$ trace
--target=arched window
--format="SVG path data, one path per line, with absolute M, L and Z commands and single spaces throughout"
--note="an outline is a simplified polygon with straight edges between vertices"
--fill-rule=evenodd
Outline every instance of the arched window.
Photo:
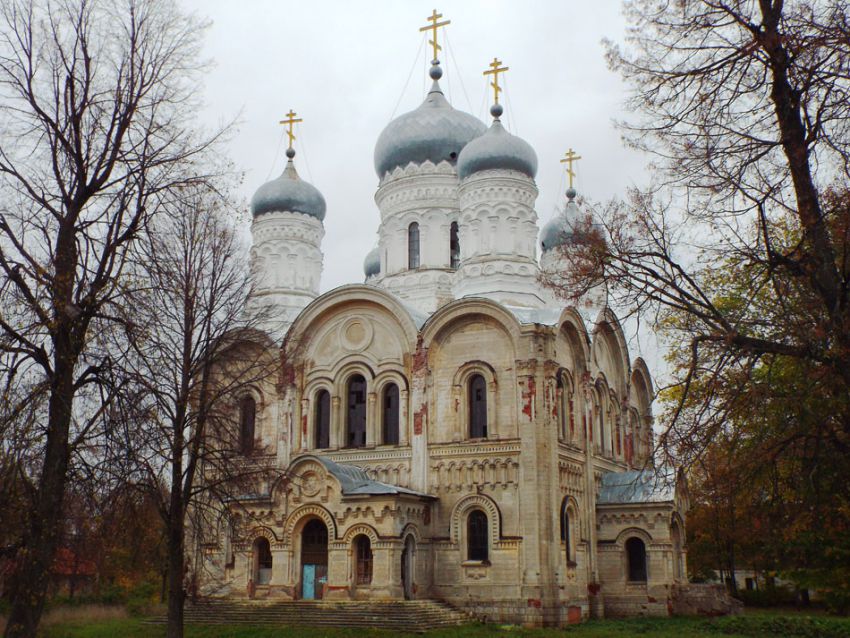
M 572 563 L 574 555 L 572 549 L 572 542 L 571 515 L 568 498 L 564 498 L 562 504 L 560 518 L 560 536 L 565 545 L 566 559 L 568 565 Z
M 479 374 L 474 374 L 469 381 L 469 434 L 470 438 L 487 438 L 487 393 L 486 382 L 483 376 Z
M 459 230 L 457 222 L 452 222 L 450 226 L 450 267 L 453 269 L 457 269 L 460 264 L 460 251 Z
M 477 509 L 470 512 L 467 521 L 467 559 L 473 561 L 487 561 L 489 556 L 488 537 L 488 522 L 486 514 L 482 511 Z
M 559 408 L 560 414 L 560 437 L 564 440 L 573 440 L 575 427 L 574 422 L 574 398 L 571 379 L 565 374 L 561 374 L 557 380 L 557 385 L 560 397 L 560 404 Z
M 409 225 L 408 230 L 408 269 L 415 269 L 420 267 L 420 240 L 419 225 L 416 221 Z
M 315 432 L 315 447 L 318 449 L 325 449 L 330 447 L 330 393 L 326 390 L 321 390 L 316 394 L 315 405 L 315 418 L 314 422 Z
M 373 558 L 370 539 L 366 536 L 362 534 L 355 538 L 354 545 L 356 556 L 356 579 L 355 583 L 358 585 L 367 585 L 371 583 L 372 579 L 372 572 Z
M 353 375 L 348 383 L 348 388 L 347 397 L 348 401 L 347 420 L 347 432 L 346 443 L 347 447 L 363 447 L 366 443 L 366 382 L 363 376 L 359 375 Z
M 399 388 L 394 382 L 386 386 L 383 392 L 383 397 L 382 402 L 383 408 L 382 431 L 382 440 L 384 444 L 398 445 L 399 441 Z
M 256 409 L 256 403 L 253 397 L 246 395 L 240 401 L 240 430 L 239 445 L 241 453 L 245 455 L 251 454 L 254 448 Z
M 636 582 L 647 582 L 647 569 L 646 550 L 644 542 L 640 538 L 632 537 L 627 540 L 625 544 L 628 566 L 628 580 Z

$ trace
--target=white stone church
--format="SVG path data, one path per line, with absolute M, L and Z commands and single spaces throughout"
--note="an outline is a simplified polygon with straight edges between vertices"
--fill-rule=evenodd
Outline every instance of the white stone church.
M 203 592 L 231 598 L 304 599 L 439 599 L 491 621 L 553 625 L 599 616 L 671 613 L 678 590 L 687 585 L 683 524 L 688 501 L 681 480 L 653 467 L 652 382 L 644 361 L 630 356 L 621 326 L 599 290 L 575 307 L 565 307 L 538 282 L 541 269 L 556 269 L 581 212 L 571 188 L 564 212 L 540 230 L 535 210 L 537 157 L 530 145 L 503 128 L 497 103 L 489 125 L 451 106 L 440 88 L 441 66 L 435 61 L 429 73 L 434 82 L 420 107 L 391 121 L 377 140 L 374 157 L 378 183 L 375 199 L 381 216 L 378 245 L 364 260 L 365 280 L 319 295 L 326 205 L 319 191 L 297 175 L 293 148 L 283 175 L 259 187 L 252 201 L 253 267 L 256 279 L 255 304 L 270 311 L 268 348 L 286 360 L 288 374 L 259 383 L 238 400 L 246 455 L 265 455 L 285 477 L 240 504 L 252 514 L 222 527 L 219 542 L 204 552 Z

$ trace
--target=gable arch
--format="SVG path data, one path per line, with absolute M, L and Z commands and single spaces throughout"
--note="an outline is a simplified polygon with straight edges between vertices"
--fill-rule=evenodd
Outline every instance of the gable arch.
M 610 387 L 616 390 L 618 396 L 625 397 L 629 379 L 630 366 L 628 349 L 622 328 L 615 315 L 606 307 L 598 317 L 593 331 L 591 345 L 591 356 L 594 366 L 607 374 Z
M 654 392 L 651 375 L 645 362 L 640 356 L 635 361 L 631 374 L 630 381 L 630 404 L 637 409 L 641 418 L 645 419 L 652 416 L 652 410 L 651 406 L 653 398 Z
M 497 302 L 483 298 L 462 298 L 445 305 L 428 318 L 422 329 L 422 345 L 427 348 L 436 339 L 440 337 L 456 323 L 463 320 L 478 317 L 484 317 L 491 320 L 508 335 L 511 343 L 515 350 L 521 334 L 521 326 L 515 316 Z
M 416 346 L 418 331 L 417 324 L 407 307 L 392 293 L 374 286 L 362 284 L 351 284 L 338 287 L 316 298 L 301 311 L 287 333 L 287 341 L 294 345 L 305 342 L 312 327 L 322 323 L 324 318 L 338 310 L 340 306 L 353 303 L 376 306 L 383 309 L 387 315 L 391 316 L 403 335 L 407 349 L 412 351 Z

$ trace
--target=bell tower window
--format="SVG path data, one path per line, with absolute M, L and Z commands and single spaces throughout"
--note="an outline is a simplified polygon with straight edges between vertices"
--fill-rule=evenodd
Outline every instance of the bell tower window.
M 453 269 L 457 269 L 460 264 L 460 251 L 459 230 L 457 222 L 452 222 L 450 228 L 450 267 Z
M 412 222 L 408 228 L 408 269 L 417 269 L 420 265 L 420 237 L 419 224 L 416 222 Z

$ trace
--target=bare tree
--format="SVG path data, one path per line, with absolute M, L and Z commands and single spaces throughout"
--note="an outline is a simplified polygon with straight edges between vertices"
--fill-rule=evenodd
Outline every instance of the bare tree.
M 634 120 L 621 124 L 627 142 L 656 156 L 653 187 L 633 191 L 627 200 L 595 207 L 594 216 L 605 227 L 604 237 L 563 250 L 568 266 L 548 280 L 567 296 L 601 282 L 607 285 L 613 304 L 652 319 L 670 338 L 681 371 L 666 434 L 660 441 L 675 444 L 690 457 L 700 452 L 724 424 L 756 366 L 785 356 L 810 369 L 822 383 L 816 391 L 829 398 L 850 393 L 850 246 L 848 242 L 846 181 L 850 175 L 850 22 L 847 1 L 719 0 L 668 1 L 650 0 L 626 3 L 630 26 L 625 50 L 608 43 L 608 60 L 630 86 Z M 850 452 L 850 410 L 846 407 L 820 434 Z M 689 392 L 700 381 L 702 406 L 688 405 Z
M 132 348 L 123 376 L 132 390 L 118 419 L 138 426 L 136 435 L 121 442 L 116 449 L 139 465 L 133 474 L 144 477 L 152 495 L 158 498 L 168 544 L 168 637 L 182 636 L 185 592 L 187 568 L 186 526 L 192 527 L 192 538 L 198 543 L 225 509 L 238 507 L 238 497 L 264 490 L 275 475 L 275 450 L 263 450 L 255 429 L 255 389 L 267 383 L 277 384 L 278 351 L 254 326 L 262 319 L 259 312 L 245 313 L 252 288 L 246 255 L 234 233 L 230 204 L 221 195 L 203 188 L 187 188 L 166 204 L 166 214 L 152 225 L 148 240 L 138 245 L 140 274 L 149 284 L 130 293 L 125 338 Z
M 815 571 L 822 586 L 847 581 L 835 557 L 846 550 L 850 488 L 850 300 L 850 10 L 847 0 L 637 0 L 625 4 L 629 27 L 625 48 L 608 43 L 608 61 L 631 88 L 632 119 L 620 125 L 628 143 L 654 156 L 652 185 L 606 205 L 589 205 L 595 224 L 579 224 L 603 233 L 577 233 L 584 240 L 565 244 L 561 271 L 548 274 L 547 281 L 566 297 L 576 297 L 593 285 L 605 285 L 613 305 L 651 321 L 669 343 L 674 383 L 661 393 L 666 405 L 660 451 L 680 462 L 704 464 L 733 450 L 738 479 L 728 501 L 749 499 L 752 492 L 765 493 L 765 518 L 777 532 L 759 536 L 778 545 L 760 548 L 762 555 L 779 556 L 777 567 Z M 724 522 L 734 526 L 736 513 L 729 512 Z
M 43 608 L 49 571 L 59 535 L 63 500 L 70 464 L 86 435 L 100 421 L 114 399 L 107 378 L 114 362 L 97 341 L 100 335 L 107 334 L 128 283 L 123 277 L 129 251 L 168 190 L 186 180 L 186 165 L 210 144 L 191 134 L 201 26 L 165 0 L 126 0 L 117 3 L 95 0 L 46 1 L 9 0 L 0 9 L 0 311 L 0 353 L 15 405 L 5 414 L 13 419 L 34 404 L 43 406 L 27 435 L 33 445 L 28 466 L 31 503 L 17 556 L 20 567 L 14 580 L 12 607 L 5 636 L 34 636 Z

